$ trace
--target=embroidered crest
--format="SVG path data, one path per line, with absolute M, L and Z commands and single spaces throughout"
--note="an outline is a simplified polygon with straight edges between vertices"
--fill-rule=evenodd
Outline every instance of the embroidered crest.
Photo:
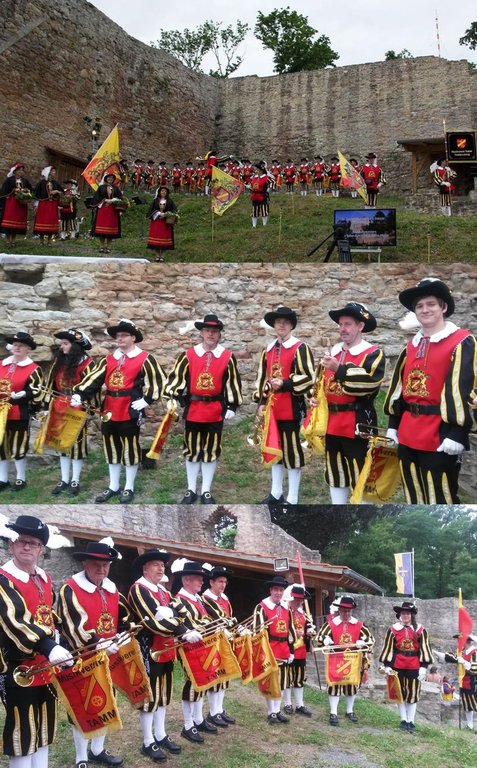
M 53 625 L 52 613 L 51 609 L 48 605 L 44 603 L 40 603 L 37 607 L 34 617 L 34 622 L 41 626 L 46 627 L 52 627 Z
M 282 619 L 279 619 L 276 624 L 275 626 L 275 630 L 277 634 L 281 633 L 285 635 L 288 631 L 286 622 Z
M 335 380 L 334 376 L 329 377 L 325 378 L 325 392 L 334 395 L 343 395 L 343 388 L 340 382 Z
M 414 649 L 414 644 L 412 638 L 403 638 L 400 643 L 399 646 L 399 650 L 404 651 L 413 651 Z
M 279 361 L 275 361 L 271 366 L 270 374 L 270 378 L 282 378 L 282 374 L 283 370 L 281 365 Z
M 203 390 L 215 390 L 215 384 L 213 375 L 207 371 L 202 371 L 199 375 L 196 381 L 196 388 Z
M 97 622 L 96 629 L 96 633 L 99 635 L 103 635 L 115 632 L 115 623 L 112 614 L 104 610 L 100 615 Z
M 112 373 L 109 379 L 108 384 L 108 388 L 115 389 L 124 389 L 125 378 L 124 374 L 119 369 L 115 369 Z
M 404 391 L 403 395 L 412 395 L 422 397 L 429 397 L 429 391 L 427 387 L 426 380 L 430 377 L 421 368 L 414 368 L 409 373 L 405 383 Z
M 340 644 L 345 645 L 351 644 L 352 642 L 352 637 L 350 633 L 346 631 L 343 631 L 340 637 Z

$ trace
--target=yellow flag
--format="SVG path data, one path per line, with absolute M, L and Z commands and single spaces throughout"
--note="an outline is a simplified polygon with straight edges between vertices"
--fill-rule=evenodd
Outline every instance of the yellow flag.
M 211 206 L 214 213 L 221 216 L 224 212 L 236 202 L 246 185 L 241 181 L 213 166 L 212 169 L 212 178 L 210 198 L 211 198 Z
M 340 164 L 341 178 L 341 186 L 347 188 L 356 190 L 366 203 L 367 199 L 366 185 L 363 178 L 361 176 L 341 152 L 338 149 L 338 155 Z
M 106 171 L 110 170 L 113 172 L 118 173 L 119 168 L 118 164 L 120 160 L 119 145 L 119 137 L 118 124 L 112 130 L 82 173 L 87 183 L 96 191 Z

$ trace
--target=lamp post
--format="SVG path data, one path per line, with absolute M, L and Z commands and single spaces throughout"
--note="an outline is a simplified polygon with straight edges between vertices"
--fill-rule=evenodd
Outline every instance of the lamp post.
M 84 121 L 90 134 L 91 140 L 91 147 L 92 151 L 90 159 L 95 155 L 102 125 L 97 117 L 93 120 L 93 118 L 88 116 L 84 117 Z

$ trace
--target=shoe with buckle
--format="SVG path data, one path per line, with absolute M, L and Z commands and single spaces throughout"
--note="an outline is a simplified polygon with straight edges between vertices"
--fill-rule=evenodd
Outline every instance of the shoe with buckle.
M 180 503 L 186 505 L 190 505 L 194 504 L 197 500 L 198 499 L 198 495 L 194 492 L 192 490 L 188 489 L 186 493 L 182 499 Z
M 123 764 L 123 759 L 113 755 L 107 750 L 103 749 L 98 755 L 94 755 L 91 750 L 88 750 L 88 762 L 94 762 L 109 766 L 119 766 Z
M 123 504 L 129 504 L 133 502 L 134 498 L 134 491 L 130 489 L 124 489 L 120 494 L 120 503 Z
M 280 722 L 277 716 L 277 713 L 272 713 L 268 715 L 267 720 L 268 724 L 273 725 L 280 724 Z
M 228 727 L 228 725 L 222 717 L 220 713 L 219 713 L 215 715 L 211 715 L 210 712 L 206 719 L 208 723 L 210 723 L 217 727 L 223 728 Z
M 276 715 L 279 722 L 284 724 L 289 723 L 289 718 L 283 714 L 279 711 Z
M 222 719 L 228 724 L 231 725 L 236 724 L 236 720 L 226 712 L 222 711 L 220 714 Z
M 358 722 L 358 718 L 354 712 L 349 712 L 351 713 L 346 713 L 346 718 L 353 723 L 357 723 Z
M 69 483 L 66 482 L 62 480 L 61 479 L 53 489 L 51 493 L 53 494 L 51 495 L 58 495 L 70 488 L 69 487 Z
M 17 492 L 21 491 L 25 488 L 27 484 L 25 480 L 19 479 L 17 479 L 14 484 L 12 488 L 12 491 Z
M 260 504 L 271 505 L 276 505 L 281 504 L 285 501 L 283 494 L 277 499 L 271 494 L 268 495 L 268 496 L 263 499 L 260 503 Z
M 156 740 L 157 745 L 163 750 L 168 751 L 173 754 L 177 754 L 181 752 L 181 746 L 174 742 L 171 737 L 167 735 L 161 740 Z
M 408 729 L 408 725 L 407 721 L 403 720 L 401 720 L 399 725 L 399 729 L 405 731 L 409 730 Z
M 197 724 L 196 725 L 197 730 L 202 732 L 218 734 L 218 729 L 216 726 L 204 719 L 201 723 Z
M 121 494 L 119 489 L 115 491 L 109 488 L 99 494 L 95 499 L 95 503 L 99 504 L 106 502 L 110 499 Z
M 329 719 L 329 724 L 332 726 L 338 726 L 338 716 L 334 714 L 330 714 Z
M 293 715 L 294 710 L 292 705 L 285 705 L 283 708 L 284 713 L 287 715 Z
M 77 481 L 72 481 L 69 487 L 68 493 L 72 496 L 76 496 L 79 494 L 80 490 L 80 483 Z
M 408 722 L 407 724 L 408 728 L 407 728 L 409 733 L 413 733 L 416 731 L 416 727 L 414 723 L 415 722 Z
M 310 717 L 311 717 L 313 713 L 312 712 L 309 708 L 303 705 L 295 708 L 295 713 L 303 716 Z
M 11 487 L 11 485 L 9 481 L 0 481 L 0 492 L 10 487 Z
M 203 743 L 204 739 L 200 733 L 198 733 L 197 728 L 194 726 L 188 729 L 183 727 L 181 732 L 181 736 L 193 743 Z
M 141 754 L 150 758 L 154 761 L 157 762 L 163 761 L 167 759 L 166 754 L 160 748 L 154 740 L 150 745 L 147 746 L 143 744 L 140 750 Z
M 206 505 L 209 504 L 214 504 L 217 502 L 216 501 L 213 497 L 210 492 L 206 491 L 206 492 L 202 493 L 200 499 L 201 503 Z
M 77 768 L 88 768 L 88 762 L 86 761 L 80 761 L 75 763 L 76 767 Z

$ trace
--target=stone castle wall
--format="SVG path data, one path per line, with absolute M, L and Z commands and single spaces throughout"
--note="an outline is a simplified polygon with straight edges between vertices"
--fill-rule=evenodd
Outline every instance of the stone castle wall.
M 443 117 L 449 130 L 469 130 L 476 126 L 477 76 L 464 61 L 449 61 L 432 57 L 397 60 L 268 77 L 238 77 L 222 81 L 192 72 L 168 54 L 137 41 L 85 0 L 3 0 L 0 22 L 0 49 L 2 60 L 0 131 L 3 141 L 4 172 L 19 157 L 26 162 L 32 180 L 51 157 L 46 148 L 84 160 L 92 148 L 84 116 L 98 117 L 104 127 L 101 136 L 119 122 L 122 155 L 130 160 L 139 155 L 169 162 L 201 155 L 215 144 L 219 153 L 286 159 L 321 153 L 328 157 L 338 149 L 361 158 L 370 149 L 376 151 L 387 172 L 389 192 L 410 189 L 410 155 L 395 143 L 403 139 L 443 137 Z M 429 175 L 425 167 L 422 182 L 429 185 Z

